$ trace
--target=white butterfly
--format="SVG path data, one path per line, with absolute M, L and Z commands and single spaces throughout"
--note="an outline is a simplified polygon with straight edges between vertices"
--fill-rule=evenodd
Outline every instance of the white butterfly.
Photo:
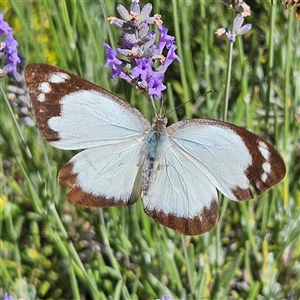
M 152 124 L 133 106 L 111 93 L 79 77 L 59 68 L 44 64 L 37 63 L 27 66 L 25 76 L 38 126 L 44 137 L 52 146 L 62 149 L 86 149 L 76 155 L 59 171 L 59 183 L 70 188 L 68 196 L 75 204 L 94 207 L 105 207 L 132 204 L 141 196 L 146 213 L 163 225 L 185 234 L 192 235 L 201 234 L 210 230 L 216 225 L 218 218 L 218 197 L 216 188 L 228 198 L 234 200 L 247 200 L 253 198 L 254 194 L 259 195 L 281 180 L 285 174 L 285 166 L 281 157 L 271 145 L 249 131 L 221 121 L 201 119 L 185 120 L 166 127 L 167 120 L 161 115 L 155 116 Z

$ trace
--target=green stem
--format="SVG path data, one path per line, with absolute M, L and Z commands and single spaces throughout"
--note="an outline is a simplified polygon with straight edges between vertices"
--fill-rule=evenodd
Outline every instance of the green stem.
M 119 269 L 117 262 L 110 245 L 107 231 L 102 209 L 99 209 L 99 213 L 101 228 L 102 235 L 104 244 L 105 244 L 106 250 L 110 261 L 119 278 L 122 279 L 122 275 Z
M 172 2 L 174 21 L 175 31 L 176 43 L 178 47 L 178 54 L 182 61 L 179 65 L 182 84 L 183 96 L 182 102 L 184 102 L 190 100 L 190 95 L 189 91 L 190 91 L 187 81 L 187 77 L 185 68 L 184 53 L 182 45 L 182 41 L 179 26 L 180 22 L 179 15 L 180 17 L 180 12 L 178 9 L 178 1 L 172 0 Z M 185 106 L 186 108 L 185 112 L 187 120 L 191 118 L 191 104 L 187 103 Z
M 68 271 L 70 279 L 70 283 L 72 292 L 72 295 L 74 299 L 80 299 L 80 295 L 78 283 L 77 283 L 75 271 L 73 267 L 69 263 L 68 267 Z
M 271 101 L 272 93 L 272 80 L 273 76 L 272 75 L 274 67 L 274 38 L 273 34 L 275 31 L 275 17 L 276 7 L 272 5 L 271 8 L 270 28 L 269 33 L 270 33 L 269 38 L 269 59 L 268 64 L 267 81 L 268 85 L 266 100 L 265 110 L 266 110 L 265 119 L 266 125 L 269 121 L 270 101 Z
M 229 44 L 228 60 L 226 80 L 225 99 L 224 111 L 223 120 L 226 121 L 227 121 L 228 105 L 229 101 L 230 85 L 231 79 L 232 61 L 233 48 L 233 44 L 231 41 Z
M 191 293 L 194 294 L 195 290 L 194 284 L 193 275 L 191 271 L 190 261 L 189 259 L 189 255 L 187 249 L 185 240 L 185 236 L 183 235 L 181 235 L 181 239 L 182 245 L 183 250 L 186 263 L 187 270 L 189 282 L 190 284 Z
M 14 226 L 12 218 L 12 214 L 9 214 L 6 223 L 8 231 L 10 235 L 11 241 L 14 246 L 14 252 L 13 256 L 17 266 L 16 271 L 18 278 L 21 279 L 22 277 L 22 266 L 20 250 L 18 244 L 17 236 L 16 235 Z M 9 203 L 10 207 L 11 209 L 11 203 Z
M 290 138 L 290 129 L 289 131 L 291 113 L 290 115 L 291 92 L 292 87 L 291 82 L 291 74 L 292 70 L 291 65 L 291 59 L 287 56 L 285 60 L 284 81 L 284 143 L 285 153 L 288 153 L 288 150 Z M 294 16 L 289 15 L 289 20 L 287 40 L 286 44 L 287 48 L 286 53 L 292 53 L 292 45 L 293 41 L 292 40 L 294 33 Z M 284 179 L 284 196 L 283 198 L 285 208 L 288 206 L 289 196 L 289 162 L 287 162 L 286 167 L 286 175 Z M 296 52 L 298 50 L 295 50 L 295 54 Z

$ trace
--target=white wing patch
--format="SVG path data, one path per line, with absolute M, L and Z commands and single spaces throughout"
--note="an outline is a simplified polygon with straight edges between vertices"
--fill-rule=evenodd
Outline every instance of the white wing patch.
M 260 152 L 266 161 L 264 162 L 262 166 L 263 172 L 261 176 L 261 181 L 265 183 L 269 177 L 271 172 L 271 165 L 268 160 L 269 160 L 270 154 L 268 147 L 263 141 L 259 141 L 259 143 L 258 148 Z
M 265 159 L 266 160 L 268 160 L 270 156 L 270 153 L 267 146 L 263 141 L 259 141 L 259 143 L 258 148 L 260 152 Z
M 49 82 L 42 82 L 41 84 L 40 82 L 39 89 L 40 91 L 45 94 L 45 93 L 49 93 L 53 90 L 52 89 L 50 85 Z
M 48 122 L 49 127 L 59 135 L 59 140 L 50 143 L 54 146 L 63 149 L 82 149 L 106 145 L 110 145 L 128 141 L 135 141 L 142 142 L 147 132 L 151 127 L 150 123 L 144 118 L 142 119 L 127 108 L 95 91 L 88 91 L 85 90 L 72 93 L 65 96 L 60 100 L 61 108 L 61 115 L 59 116 L 50 118 Z
M 234 195 L 233 190 L 237 187 L 244 190 L 249 188 L 249 181 L 245 172 L 252 162 L 252 158 L 242 138 L 229 128 L 207 125 L 205 123 L 205 119 L 203 122 L 191 123 L 179 129 L 175 128 L 180 126 L 180 122 L 170 126 L 170 139 L 184 152 L 187 157 L 192 157 L 196 160 L 194 167 L 203 171 L 205 175 L 214 186 L 223 194 L 230 199 L 237 200 L 236 196 Z M 187 158 L 182 157 L 183 164 Z
M 111 145 L 102 146 L 98 148 L 87 149 L 74 156 L 69 162 L 72 166 L 72 173 L 77 176 L 75 187 L 77 186 L 85 193 L 95 197 L 102 198 L 113 201 L 122 201 L 124 205 L 137 200 L 141 192 L 141 178 L 142 158 L 141 154 L 143 151 L 144 145 L 136 141 L 127 142 Z
M 52 74 L 51 74 L 49 78 L 49 82 L 54 83 L 64 83 L 65 81 L 70 79 L 70 76 L 66 73 L 61 72 L 57 72 Z
M 201 213 L 205 207 L 210 207 L 212 201 L 217 199 L 217 193 L 216 189 L 207 177 L 205 173 L 205 168 L 192 156 L 187 156 L 183 150 L 176 146 L 171 146 L 168 150 L 165 159 L 163 163 L 157 171 L 155 175 L 156 176 L 146 194 L 143 192 L 142 196 L 144 205 L 146 211 L 151 211 L 162 212 L 167 215 L 176 215 L 176 217 L 190 219 L 201 215 Z
M 37 100 L 40 102 L 44 102 L 45 100 L 45 94 L 49 93 L 53 90 L 52 89 L 50 85 L 49 82 L 43 82 L 39 84 L 38 89 L 40 92 L 41 93 L 37 96 Z
M 44 93 L 40 93 L 37 97 L 37 100 L 40 102 L 44 102 L 45 100 L 45 94 Z

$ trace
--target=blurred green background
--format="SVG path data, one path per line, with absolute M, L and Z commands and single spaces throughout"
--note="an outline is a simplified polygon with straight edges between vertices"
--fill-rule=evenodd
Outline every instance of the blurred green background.
M 17 128 L 2 95 L 0 101 L 1 124 L 0 133 L 1 163 L 0 168 L 0 295 L 6 292 L 16 298 L 37 299 L 160 299 L 164 296 L 176 299 L 300 299 L 300 184 L 299 180 L 300 148 L 299 134 L 300 110 L 300 22 L 295 19 L 295 8 L 290 13 L 277 1 L 248 1 L 253 13 L 244 21 L 253 25 L 251 31 L 234 42 L 232 76 L 227 121 L 251 130 L 273 143 L 286 161 L 287 173 L 283 181 L 257 199 L 242 203 L 236 203 L 219 196 L 220 220 L 215 229 L 201 236 L 191 237 L 181 235 L 158 224 L 144 213 L 141 201 L 129 207 L 103 209 L 88 209 L 75 206 L 66 198 L 67 190 L 57 185 L 57 171 L 75 154 L 70 151 L 62 151 L 51 147 L 42 139 L 36 127 L 26 127 L 22 118 L 17 118 Z M 107 16 L 118 16 L 116 7 L 119 2 L 129 9 L 131 1 L 7 1 L 1 0 L 0 11 L 4 13 L 4 19 L 13 27 L 20 54 L 26 58 L 26 63 L 44 62 L 59 66 L 77 74 L 119 95 L 137 107 L 151 120 L 151 111 L 143 96 L 123 82 L 110 80 L 110 70 L 104 68 L 104 42 L 116 47 L 120 32 L 108 23 Z M 235 13 L 219 1 L 156 1 L 152 1 L 153 13 L 160 13 L 170 35 L 175 35 L 181 63 L 175 62 L 166 73 L 165 83 L 168 87 L 165 99 L 167 113 L 185 101 L 191 101 L 169 115 L 169 123 L 186 118 L 196 117 L 222 119 L 223 115 L 229 43 L 225 38 L 215 36 L 216 29 L 223 27 L 231 28 Z M 2 82 L 5 90 L 10 81 L 3 77 Z M 215 90 L 204 98 L 201 94 L 211 89 Z M 148 2 L 140 1 L 141 6 Z M 13 108 L 17 116 L 18 110 Z

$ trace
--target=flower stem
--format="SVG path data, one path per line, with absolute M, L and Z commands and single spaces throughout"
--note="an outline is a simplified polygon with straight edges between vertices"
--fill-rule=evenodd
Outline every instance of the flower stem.
M 284 71 L 284 88 L 283 92 L 284 102 L 284 148 L 286 153 L 289 153 L 288 148 L 289 148 L 290 132 L 291 108 L 291 92 L 292 88 L 291 83 L 291 74 L 293 71 L 291 63 L 292 59 L 286 58 L 285 62 Z M 292 42 L 294 31 L 294 18 L 289 16 L 288 30 L 286 44 L 287 49 L 287 53 L 292 53 Z M 286 172 L 287 176 L 285 176 L 284 181 L 284 193 L 283 202 L 285 207 L 289 206 L 288 205 L 289 198 L 289 170 L 290 162 L 288 161 L 286 164 Z M 290 161 L 289 155 L 287 155 L 288 160 Z M 295 49 L 295 53 L 297 53 L 296 51 Z
M 270 21 L 270 25 L 269 46 L 269 52 L 268 50 L 269 56 L 268 64 L 267 79 L 267 87 L 268 85 L 267 91 L 266 100 L 266 104 L 265 111 L 266 109 L 265 120 L 266 124 L 269 122 L 270 104 L 272 96 L 273 90 L 273 86 L 274 74 L 273 76 L 274 68 L 274 39 L 275 25 L 276 7 L 272 5 L 271 8 Z
M 195 291 L 194 280 L 192 269 L 192 265 L 190 263 L 190 259 L 191 257 L 188 252 L 186 242 L 186 237 L 183 235 L 181 235 L 181 240 L 183 248 L 184 256 L 186 261 L 187 273 L 190 286 L 191 292 L 193 295 Z
M 229 44 L 228 61 L 227 69 L 226 82 L 225 99 L 224 111 L 223 120 L 226 121 L 227 121 L 227 117 L 229 98 L 230 84 L 231 78 L 232 60 L 233 47 L 233 43 L 231 41 Z

